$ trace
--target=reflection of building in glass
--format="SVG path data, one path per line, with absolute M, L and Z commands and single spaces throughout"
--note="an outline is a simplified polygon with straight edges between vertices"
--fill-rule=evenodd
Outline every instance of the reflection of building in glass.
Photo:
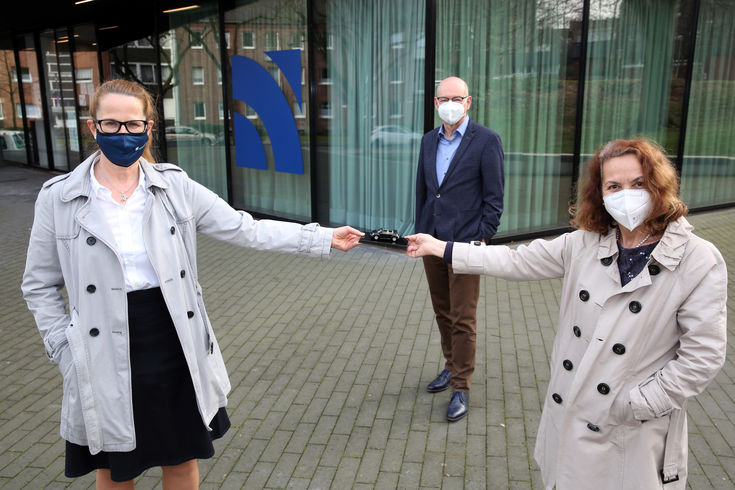
M 4 159 L 66 172 L 97 147 L 86 127 L 91 95 L 102 80 L 126 76 L 145 85 L 158 103 L 158 120 L 154 128 L 154 147 L 160 160 L 172 161 L 236 206 L 265 215 L 334 224 L 348 223 L 367 229 L 387 227 L 410 232 L 413 218 L 412 190 L 420 135 L 439 124 L 431 94 L 440 79 L 454 74 L 468 81 L 473 99 L 470 117 L 500 133 L 506 155 L 506 203 L 500 231 L 505 237 L 561 231 L 568 225 L 568 207 L 585 160 L 600 144 L 613 138 L 644 135 L 658 140 L 682 171 L 682 194 L 694 208 L 735 202 L 735 140 L 731 137 L 735 104 L 735 0 L 680 2 L 628 0 L 589 3 L 589 18 L 584 18 L 582 0 L 515 2 L 467 0 L 459 10 L 451 0 L 435 0 L 436 15 L 425 11 L 427 1 L 367 2 L 356 0 L 211 0 L 191 9 L 175 11 L 191 3 L 176 0 L 164 2 L 136 2 L 133 9 L 112 9 L 98 1 L 48 12 L 19 3 L 7 6 L 0 33 L 0 147 Z M 260 117 L 247 103 L 233 100 L 230 56 L 247 56 L 265 69 L 280 87 L 297 126 L 305 174 L 299 177 L 275 171 L 271 139 Z M 239 113 L 256 128 L 268 165 L 267 170 L 236 166 L 232 118 Z M 289 83 L 266 51 L 297 49 L 301 52 L 300 107 Z

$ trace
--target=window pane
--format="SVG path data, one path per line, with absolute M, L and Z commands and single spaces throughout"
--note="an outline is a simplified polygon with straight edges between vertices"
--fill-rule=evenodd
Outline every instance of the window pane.
M 354 0 L 327 0 L 318 4 L 323 13 L 316 13 L 315 18 L 325 15 L 326 23 L 320 32 L 320 44 L 315 51 L 326 58 L 316 60 L 320 64 L 321 82 L 317 89 L 317 101 L 320 111 L 317 123 L 318 141 L 327 143 L 317 151 L 328 175 L 328 219 L 333 224 L 347 223 L 364 230 L 382 228 L 395 229 L 402 233 L 412 232 L 414 219 L 416 167 L 423 127 L 424 79 L 425 0 L 415 0 L 400 2 L 366 2 Z M 332 38 L 339 41 L 333 50 L 329 48 Z M 403 128 L 406 132 L 394 133 L 392 126 Z M 393 49 L 398 39 L 402 49 Z M 457 10 L 453 3 L 448 11 Z
M 192 29 L 190 33 L 190 47 L 193 49 L 199 49 L 203 47 L 203 31 L 195 29 Z
M 280 59 L 266 55 L 266 51 L 288 50 L 290 46 L 279 46 L 279 39 L 306 38 L 306 0 L 237 0 L 234 9 L 225 12 L 225 29 L 241 40 L 232 54 L 247 58 L 247 67 L 262 86 L 250 95 L 242 95 L 243 100 L 232 100 L 231 135 L 238 128 L 253 138 L 237 144 L 233 135 L 231 156 L 233 202 L 235 206 L 270 215 L 307 221 L 311 219 L 311 189 L 308 117 L 300 117 L 294 110 L 300 99 L 305 114 L 308 88 L 300 83 L 300 69 L 307 66 L 307 54 L 300 50 L 294 58 Z M 291 155 L 300 155 L 304 173 L 291 173 L 283 171 L 284 162 L 277 159 L 282 150 L 292 151 Z M 270 115 L 271 122 L 276 113 L 287 123 L 282 128 L 263 123 Z M 228 72 L 231 87 L 237 87 L 243 80 L 232 79 L 232 74 Z M 279 68 L 279 62 L 288 70 L 293 68 L 292 77 Z M 285 57 L 295 53 L 281 52 Z M 271 94 L 267 98 L 263 95 L 266 90 Z
M 46 80 L 47 99 L 46 103 L 50 119 L 49 123 L 51 134 L 51 141 L 54 166 L 55 170 L 70 170 L 80 162 L 80 148 L 77 129 L 78 118 L 76 114 L 75 101 L 76 89 L 73 83 L 71 57 L 69 50 L 69 38 L 66 29 L 43 31 L 40 36 L 42 55 L 42 62 L 47 75 Z
M 123 78 L 143 85 L 156 101 L 160 96 L 157 80 L 157 72 L 155 68 L 156 52 L 148 46 L 153 44 L 150 37 L 144 42 L 133 41 L 117 45 L 120 40 L 114 29 L 105 31 L 98 31 L 99 37 L 97 41 L 102 49 L 101 54 L 104 80 Z M 164 158 L 162 144 L 163 137 L 162 135 L 163 127 L 160 120 L 152 130 L 153 140 L 151 148 L 155 160 L 160 161 Z M 90 49 L 96 58 L 96 45 L 90 44 Z M 162 55 L 161 59 L 163 63 L 166 58 Z M 93 91 L 89 95 L 90 102 Z M 166 86 L 165 79 L 162 85 Z M 92 146 L 96 149 L 96 143 Z M 162 104 L 166 105 L 165 99 Z M 111 47 L 104 49 L 107 45 Z
M 194 102 L 194 119 L 205 119 L 206 117 L 205 106 L 203 102 Z M 190 134 L 195 134 L 193 130 L 190 129 L 186 132 Z
M 242 48 L 247 49 L 251 49 L 255 48 L 255 44 L 254 33 L 251 31 L 243 31 L 242 34 Z
M 151 84 L 155 83 L 154 69 L 154 65 L 150 64 L 139 64 L 139 72 L 141 81 L 146 84 Z
M 735 201 L 735 139 L 733 135 L 733 116 L 735 112 L 735 69 L 732 64 L 735 59 L 735 0 L 702 0 L 700 8 L 685 144 L 684 157 L 682 167 L 681 192 L 682 198 L 690 207 L 694 207 Z
M 680 1 L 658 0 L 643 2 L 610 2 L 606 0 L 592 0 L 591 4 L 582 137 L 582 157 L 590 156 L 603 144 L 613 139 L 646 136 L 658 142 L 670 153 L 675 153 L 678 143 L 680 107 L 674 110 L 671 103 L 673 94 L 683 89 L 684 70 L 680 70 L 675 63 L 677 19 L 682 16 Z
M 97 150 L 96 142 L 87 127 L 86 121 L 90 118 L 89 108 L 96 85 L 100 80 L 94 26 L 89 24 L 74 27 L 75 44 L 74 57 L 74 64 L 76 71 L 76 94 L 79 110 L 77 124 L 81 134 L 81 160 Z M 73 167 L 82 162 L 72 162 Z
M 195 85 L 200 85 L 204 84 L 204 71 L 202 67 L 192 67 L 192 83 Z
M 459 10 L 451 0 L 438 0 L 437 12 L 453 12 L 437 18 L 437 42 L 436 83 L 449 76 L 459 76 L 467 82 L 473 99 L 469 117 L 500 134 L 505 154 L 505 190 L 504 209 L 499 228 L 499 235 L 566 226 L 568 222 L 577 87 L 578 59 L 573 56 L 579 49 L 583 1 L 579 0 L 562 0 L 551 4 L 543 0 L 508 2 L 500 0 L 477 0 L 464 2 Z M 440 121 L 435 112 L 434 125 L 438 126 Z
M 226 165 L 222 122 L 216 109 L 222 101 L 222 88 L 214 83 L 206 83 L 205 75 L 213 78 L 222 65 L 219 46 L 220 40 L 216 1 L 198 2 L 200 8 L 168 14 L 169 29 L 161 34 L 161 49 L 164 121 L 165 125 L 165 141 L 169 160 L 185 169 L 190 177 L 227 199 Z
M 275 50 L 279 49 L 279 37 L 278 32 L 272 31 L 268 31 L 266 34 L 266 44 L 265 49 L 270 51 L 271 50 Z
M 2 158 L 13 162 L 27 163 L 25 140 L 23 129 L 23 123 L 20 100 L 20 91 L 16 74 L 15 57 L 12 49 L 0 49 L 0 67 L 2 75 L 0 75 L 0 146 L 2 150 Z M 23 75 L 23 84 L 26 89 L 30 86 L 30 82 L 26 84 L 25 79 L 31 80 L 29 68 L 25 68 L 20 70 Z M 7 45 L 11 44 L 7 39 Z M 5 39 L 2 44 L 6 44 Z

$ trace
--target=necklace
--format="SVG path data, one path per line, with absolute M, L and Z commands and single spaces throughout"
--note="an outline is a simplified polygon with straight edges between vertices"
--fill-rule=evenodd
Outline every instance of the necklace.
M 106 175 L 104 179 L 107 186 L 120 193 L 120 202 L 123 203 L 129 199 L 129 194 L 137 187 L 139 182 L 136 180 L 131 187 L 124 191 L 117 190 L 117 187 L 113 186 L 107 178 Z
M 651 234 L 650 231 L 636 246 L 631 248 L 637 248 L 644 244 L 649 238 L 650 238 Z M 616 227 L 616 238 L 619 242 L 621 240 L 621 236 L 620 229 Z

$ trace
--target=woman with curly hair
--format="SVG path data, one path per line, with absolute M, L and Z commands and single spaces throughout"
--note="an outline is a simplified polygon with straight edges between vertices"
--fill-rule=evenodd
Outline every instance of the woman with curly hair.
M 515 248 L 446 242 L 421 234 L 409 237 L 409 256 L 433 255 L 441 257 L 460 273 L 487 274 L 511 280 L 563 279 L 558 327 L 551 359 L 551 374 L 536 442 L 535 457 L 540 466 L 546 488 L 571 489 L 684 489 L 687 475 L 687 399 L 702 392 L 724 364 L 726 345 L 727 268 L 720 253 L 712 244 L 694 235 L 686 218 L 687 206 L 678 199 L 678 179 L 675 169 L 656 145 L 643 139 L 613 141 L 603 146 L 588 164 L 576 205 L 571 208 L 575 230 L 549 241 L 540 239 Z

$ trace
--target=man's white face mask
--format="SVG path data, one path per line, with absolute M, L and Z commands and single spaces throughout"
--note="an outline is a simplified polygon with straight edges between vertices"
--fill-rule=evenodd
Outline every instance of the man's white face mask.
M 452 101 L 449 101 L 438 105 L 438 114 L 441 120 L 450 125 L 453 125 L 460 121 L 465 114 L 464 104 Z
M 603 199 L 604 206 L 607 211 L 615 220 L 620 225 L 631 231 L 643 223 L 650 213 L 651 207 L 651 201 L 649 191 L 642 189 L 626 189 L 604 196 Z

